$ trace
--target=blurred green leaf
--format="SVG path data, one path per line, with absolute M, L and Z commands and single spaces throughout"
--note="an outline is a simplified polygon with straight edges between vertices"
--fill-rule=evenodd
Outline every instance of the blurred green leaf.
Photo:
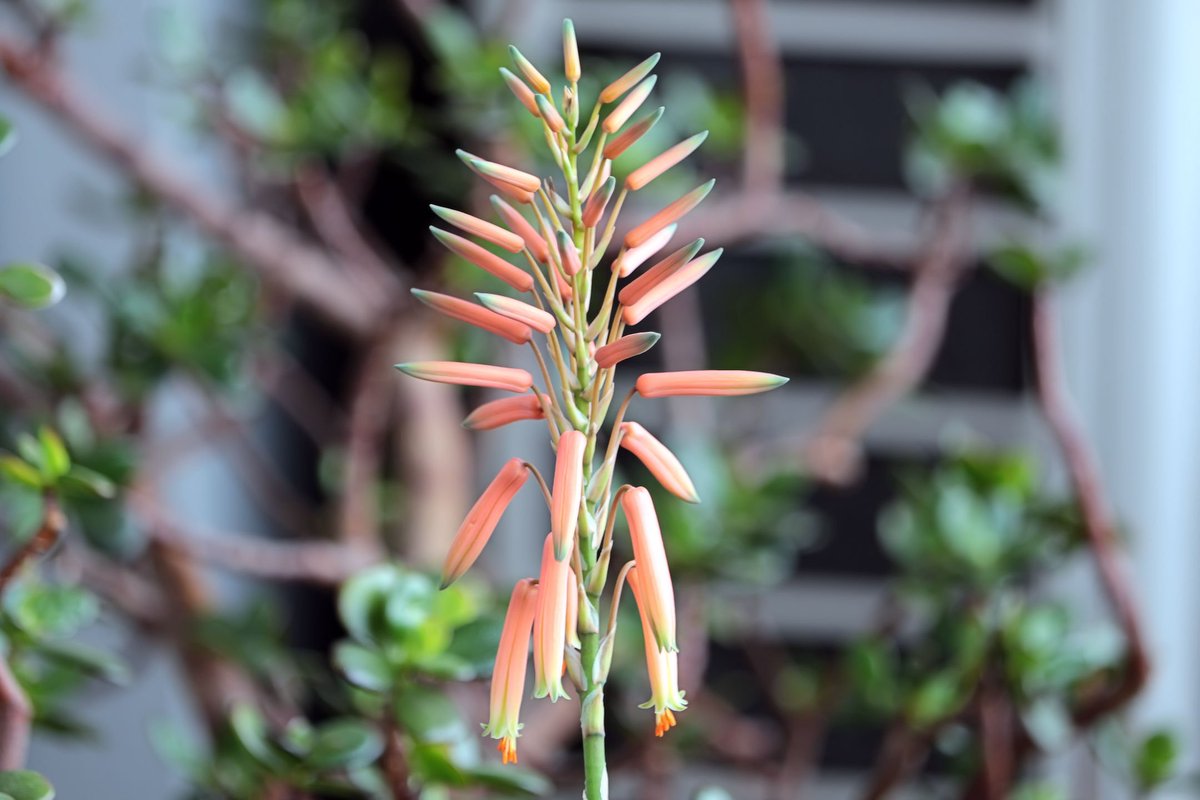
M 17 133 L 14 127 L 7 118 L 0 116 L 0 158 L 8 153 L 16 144 L 18 137 Z
M 394 677 L 390 664 L 380 653 L 367 647 L 351 642 L 342 641 L 336 645 L 334 651 L 334 664 L 348 682 L 359 688 L 369 691 L 382 693 L 392 688 Z
M 42 477 L 39 471 L 27 462 L 15 456 L 3 454 L 0 458 L 0 476 L 12 482 L 31 489 L 39 489 L 43 487 Z
M 416 738 L 426 743 L 451 743 L 465 736 L 467 731 L 455 705 L 443 692 L 431 686 L 412 684 L 398 691 L 394 703 L 396 717 L 400 724 Z
M 1173 734 L 1168 731 L 1155 731 L 1142 740 L 1136 752 L 1134 762 L 1134 771 L 1139 787 L 1144 791 L 1157 787 L 1172 778 L 1176 772 L 1180 753 L 1178 744 Z
M 383 739 L 379 732 L 362 720 L 351 718 L 343 718 L 324 723 L 315 730 L 311 749 L 306 760 L 307 765 L 318 770 L 336 769 L 349 769 L 368 765 L 376 760 L 383 751 Z
M 12 771 L 0 772 L 0 792 L 8 795 L 15 800 L 54 800 L 55 792 L 48 780 L 38 773 L 26 770 L 16 770 Z
M 42 452 L 41 462 L 48 482 L 54 483 L 71 469 L 71 459 L 62 440 L 56 432 L 49 428 L 42 426 L 38 432 L 38 439 Z
M 65 293 L 66 287 L 61 277 L 47 266 L 25 262 L 11 264 L 0 267 L 0 297 L 23 307 L 34 309 L 47 307 L 59 301 Z

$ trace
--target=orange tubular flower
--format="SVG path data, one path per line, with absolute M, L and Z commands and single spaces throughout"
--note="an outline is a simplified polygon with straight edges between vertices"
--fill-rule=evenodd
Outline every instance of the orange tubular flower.
M 441 587 L 445 588 L 462 576 L 475 562 L 490 538 L 504 512 L 528 477 L 528 469 L 520 459 L 512 458 L 502 468 L 468 513 L 453 541 L 443 567 Z
M 447 316 L 465 322 L 502 337 L 516 344 L 527 344 L 532 339 L 532 331 L 529 326 L 496 312 L 462 299 L 426 290 L 412 289 L 412 294 L 422 303 Z
M 650 258 L 662 250 L 672 239 L 677 229 L 677 224 L 672 224 L 657 233 L 637 248 L 622 251 L 614 265 L 620 277 L 627 277 Z
M 618 99 L 649 74 L 656 65 L 661 57 L 661 53 L 655 53 L 650 56 L 604 88 L 599 95 L 599 101 L 605 104 L 613 102 Z
M 654 346 L 662 335 L 656 332 L 644 332 L 625 336 L 610 344 L 597 349 L 594 355 L 594 359 L 600 368 L 609 368 L 620 362 L 646 352 Z
M 663 209 L 646 221 L 636 227 L 627 234 L 624 243 L 627 248 L 634 248 L 647 241 L 655 234 L 670 224 L 675 223 L 701 203 L 715 185 L 715 178 L 697 187 Z
M 501 389 L 517 394 L 479 405 L 462 423 L 471 430 L 488 430 L 523 420 L 542 420 L 555 447 L 554 475 L 549 484 L 529 465 L 515 458 L 508 462 L 475 503 L 454 539 L 443 570 L 443 583 L 455 581 L 477 560 L 517 491 L 533 471 L 548 501 L 550 524 L 541 552 L 539 579 L 518 582 L 508 609 L 493 678 L 487 734 L 499 739 L 503 762 L 514 763 L 530 639 L 534 642 L 535 695 L 555 700 L 566 696 L 566 674 L 579 690 L 586 800 L 606 800 L 608 780 L 604 765 L 605 688 L 617 640 L 619 594 L 624 578 L 609 576 L 613 522 L 624 511 L 635 556 L 623 569 L 641 615 L 656 734 L 662 735 L 687 705 L 679 688 L 675 598 L 663 535 L 647 488 L 615 487 L 616 462 L 630 452 L 673 496 L 698 503 L 697 488 L 678 458 L 646 429 L 625 417 L 635 396 L 740 395 L 775 389 L 787 379 L 762 372 L 709 370 L 643 374 L 619 405 L 617 429 L 609 428 L 620 365 L 655 346 L 659 333 L 626 331 L 709 271 L 721 255 L 720 249 L 701 255 L 704 239 L 672 246 L 681 219 L 708 196 L 715 182 L 701 184 L 651 215 L 628 224 L 622 216 L 632 192 L 640 191 L 695 152 L 705 139 L 704 132 L 678 142 L 641 165 L 625 165 L 630 148 L 643 141 L 664 113 L 648 104 L 656 84 L 657 53 L 603 88 L 591 108 L 582 107 L 590 84 L 582 73 L 574 26 L 568 19 L 563 25 L 563 80 L 556 86 L 515 48 L 510 48 L 513 64 L 500 73 L 515 97 L 531 115 L 548 152 L 540 162 L 560 167 L 548 178 L 457 151 L 465 165 L 495 188 L 491 221 L 436 205 L 432 209 L 455 230 L 431 229 L 444 247 L 507 283 L 514 291 L 475 294 L 480 304 L 434 292 L 415 292 L 418 299 L 442 313 L 500 335 L 513 343 L 528 343 L 538 371 L 470 363 L 429 360 L 396 365 L 409 375 L 436 382 Z
M 499 389 L 516 393 L 526 392 L 533 386 L 533 379 L 529 372 L 523 369 L 471 363 L 442 361 L 396 363 L 395 368 L 413 377 L 434 382 Z
M 544 543 L 539 582 L 539 594 L 534 625 L 534 657 L 536 684 L 534 696 L 538 698 L 547 697 L 553 702 L 568 696 L 562 684 L 569 598 L 571 567 L 569 560 L 556 558 L 552 536 L 547 536 Z
M 638 568 L 634 567 L 628 572 L 627 581 L 634 595 L 641 619 L 648 674 L 651 686 L 651 699 L 638 707 L 653 708 L 655 715 L 655 735 L 659 737 L 676 725 L 675 712 L 683 712 L 687 706 L 684 693 L 678 687 L 678 653 L 661 650 L 656 643 L 648 611 L 648 600 Z
M 442 219 L 466 232 L 484 239 L 513 253 L 519 253 L 524 248 L 524 241 L 520 236 L 496 225 L 463 212 L 431 204 L 430 208 Z
M 537 106 L 534 94 L 524 82 L 517 76 L 507 69 L 502 67 L 499 71 L 507 85 L 520 102 L 533 116 L 538 117 L 540 116 L 539 110 Z
M 634 89 L 609 115 L 602 124 L 603 130 L 609 134 L 616 133 L 643 104 L 656 84 L 657 76 L 652 75 L 640 83 Z
M 559 249 L 561 264 L 565 273 L 568 277 L 572 277 L 578 273 L 582 267 L 578 251 L 570 236 L 564 231 L 559 231 L 557 235 L 557 241 Z
M 676 618 L 673 586 L 659 524 L 649 492 L 643 487 L 635 487 L 622 494 L 621 502 L 629 527 L 635 559 L 641 574 L 645 614 L 659 650 L 676 651 Z
M 498 314 L 521 323 L 542 333 L 548 333 L 555 328 L 556 322 L 555 318 L 549 313 L 516 299 L 488 293 L 476 293 L 476 297 L 489 309 Z
M 538 396 L 530 394 L 487 402 L 475 409 L 463 422 L 463 427 L 474 431 L 491 430 L 518 421 L 544 419 L 544 408 Z
M 588 200 L 582 211 L 582 221 L 586 227 L 595 227 L 603 214 L 615 190 L 616 180 L 612 177 L 607 177 Z
M 550 83 L 534 65 L 514 46 L 509 46 L 509 52 L 514 62 L 525 77 L 534 91 L 540 94 L 549 94 L 551 87 Z
M 514 587 L 503 626 L 490 688 L 490 711 L 488 724 L 484 726 L 485 734 L 501 741 L 498 746 L 504 764 L 517 763 L 516 741 L 522 726 L 519 720 L 520 709 L 524 693 L 530 640 L 539 590 L 533 579 L 522 579 Z
M 578 527 L 578 517 L 583 494 L 583 457 L 586 446 L 586 436 L 577 430 L 569 430 L 560 437 L 558 444 L 552 496 L 551 517 L 555 556 L 560 560 L 566 559 Z
M 665 107 L 660 107 L 640 118 L 605 145 L 603 153 L 604 158 L 611 161 L 617 158 L 652 129 L 665 112 Z
M 621 290 L 618 295 L 619 302 L 626 306 L 633 305 L 653 288 L 689 262 L 703 246 L 704 239 L 697 239 L 692 242 L 679 248 L 655 264 Z
M 653 398 L 673 396 L 735 396 L 759 393 L 777 388 L 787 383 L 788 378 L 768 373 L 740 370 L 697 370 L 660 373 L 648 373 L 640 376 L 635 383 L 636 390 L 642 397 Z
M 665 489 L 686 502 L 699 503 L 700 499 L 693 482 L 680 461 L 669 449 L 637 422 L 624 422 L 620 427 L 620 444 L 640 460 Z
M 665 277 L 647 291 L 632 304 L 623 309 L 623 318 L 627 325 L 635 325 L 670 299 L 692 285 L 711 269 L 722 254 L 723 250 L 718 249 L 688 262 Z
M 707 138 L 709 132 L 705 131 L 693 136 L 668 149 L 630 174 L 626 179 L 626 186 L 632 191 L 637 191 L 682 161 L 694 152 Z
M 521 237 L 525 245 L 537 260 L 544 263 L 549 259 L 548 247 L 544 239 L 520 213 L 500 197 L 493 195 L 490 199 L 493 206 L 499 215 L 512 230 Z
M 430 229 L 438 240 L 451 251 L 497 277 L 518 291 L 527 292 L 533 288 L 533 276 L 473 242 L 460 236 L 432 227 Z
M 554 106 L 552 101 L 546 95 L 537 95 L 535 98 L 539 114 L 554 133 L 561 132 L 565 126 L 565 123 L 561 116 Z

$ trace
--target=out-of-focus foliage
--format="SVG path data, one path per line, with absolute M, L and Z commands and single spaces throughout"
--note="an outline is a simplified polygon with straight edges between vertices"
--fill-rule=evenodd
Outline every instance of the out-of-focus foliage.
M 919 194 L 933 196 L 943 192 L 952 181 L 971 181 L 1030 211 L 1047 211 L 1052 205 L 1059 152 L 1056 130 L 1045 94 L 1034 82 L 1020 82 L 1008 96 L 973 82 L 957 83 L 940 97 L 925 89 L 915 88 L 910 92 L 909 107 L 916 131 L 908 149 L 906 165 L 910 181 Z
M 77 634 L 97 620 L 100 608 L 97 598 L 80 586 L 47 583 L 30 576 L 6 590 L 0 610 L 0 650 L 33 707 L 35 724 L 48 731 L 79 736 L 92 734 L 90 728 L 73 714 L 72 705 L 77 692 L 92 678 L 118 683 L 126 681 L 128 671 L 121 662 L 106 652 L 79 642 Z
M 43 775 L 27 770 L 0 771 L 0 800 L 54 800 L 56 795 L 53 788 Z
M 405 758 L 408 780 L 424 800 L 443 800 L 451 790 L 479 788 L 496 797 L 538 796 L 548 791 L 547 781 L 529 770 L 497 767 L 483 758 L 478 744 L 446 684 L 486 677 L 499 639 L 501 620 L 488 596 L 459 584 L 442 592 L 428 575 L 386 563 L 364 571 L 345 584 L 338 597 L 339 617 L 349 636 L 334 646 L 331 669 L 283 644 L 285 634 L 279 616 L 264 603 L 242 615 L 205 620 L 198 640 L 241 663 L 287 707 L 317 701 L 333 717 L 314 721 L 293 713 L 284 724 L 272 723 L 259 711 L 246 705 L 235 710 L 229 719 L 229 734 L 211 754 L 166 728 L 156 738 L 164 755 L 183 768 L 195 788 L 192 797 L 256 800 L 274 785 L 344 797 L 392 798 L 385 775 L 389 736 Z
M 760 367 L 776 363 L 794 363 L 819 374 L 850 377 L 865 370 L 889 348 L 903 321 L 903 297 L 898 289 L 866 280 L 802 244 L 780 242 L 772 244 L 773 250 L 761 279 L 734 298 L 729 311 L 732 320 L 758 319 L 762 325 L 733 327 L 716 345 L 719 361 Z

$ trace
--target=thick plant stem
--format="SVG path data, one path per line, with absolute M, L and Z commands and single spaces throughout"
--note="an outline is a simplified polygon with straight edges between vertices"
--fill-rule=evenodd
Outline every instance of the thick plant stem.
M 581 635 L 581 657 L 585 678 L 585 694 L 581 709 L 581 722 L 585 771 L 585 781 L 584 800 L 608 800 L 608 784 L 605 743 L 603 683 L 594 683 L 596 661 L 599 657 L 599 634 L 594 632 Z

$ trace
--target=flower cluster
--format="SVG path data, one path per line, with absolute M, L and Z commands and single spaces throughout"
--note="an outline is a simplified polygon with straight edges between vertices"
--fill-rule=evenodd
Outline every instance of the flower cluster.
M 514 47 L 511 51 L 516 73 L 502 68 L 503 78 L 525 108 L 541 121 L 549 151 L 562 173 L 562 184 L 461 151 L 461 161 L 498 191 L 490 200 L 502 226 L 459 211 L 434 206 L 435 213 L 460 233 L 433 228 L 435 237 L 455 254 L 495 276 L 526 299 L 479 293 L 478 303 L 429 291 L 415 291 L 417 298 L 436 311 L 532 349 L 543 384 L 525 369 L 459 362 L 421 362 L 396 365 L 405 373 L 426 380 L 503 390 L 516 395 L 482 404 L 464 422 L 471 430 L 488 430 L 522 420 L 545 420 L 556 455 L 554 475 L 549 485 L 530 463 L 515 458 L 507 462 L 468 513 L 444 562 L 443 585 L 456 581 L 478 558 L 504 511 L 532 473 L 540 484 L 550 510 L 550 531 L 544 541 L 538 578 L 521 580 L 513 590 L 494 670 L 487 733 L 498 740 L 504 762 L 515 761 L 530 642 L 534 645 L 535 697 L 564 698 L 566 676 L 583 698 L 584 737 L 603 735 L 603 688 L 609 671 L 621 588 L 628 583 L 641 616 L 656 728 L 661 737 L 687 705 L 678 684 L 675 602 L 667 555 L 651 496 L 644 487 L 614 486 L 614 462 L 621 447 L 642 462 L 665 489 L 687 502 L 699 502 L 695 486 L 677 457 L 640 424 L 624 419 L 632 399 L 690 395 L 743 395 L 777 388 L 787 379 L 766 373 L 730 370 L 651 373 L 639 376 L 607 426 L 619 364 L 654 347 L 658 332 L 625 332 L 704 275 L 720 259 L 720 249 L 702 253 L 702 238 L 667 251 L 681 218 L 703 201 L 714 181 L 705 182 L 614 239 L 625 200 L 686 158 L 705 140 L 702 132 L 674 145 L 617 181 L 612 162 L 657 124 L 662 107 L 636 116 L 654 88 L 657 53 L 602 89 L 585 125 L 580 126 L 580 65 L 573 27 L 564 22 L 565 85 L 557 103 L 549 80 Z M 606 589 L 618 506 L 627 518 L 634 558 L 621 569 L 613 585 L 606 627 L 599 624 L 601 599 Z M 603 294 L 593 298 L 593 281 L 602 286 L 606 261 L 608 275 Z M 517 257 L 516 264 L 476 240 Z

